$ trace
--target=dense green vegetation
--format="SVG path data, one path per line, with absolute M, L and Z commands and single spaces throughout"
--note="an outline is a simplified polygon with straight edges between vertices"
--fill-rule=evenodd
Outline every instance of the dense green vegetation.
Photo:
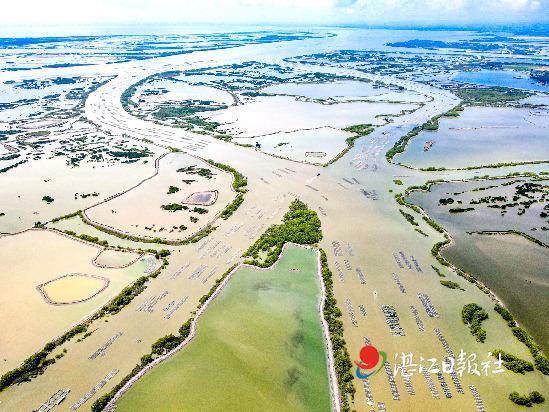
M 220 216 L 221 218 L 226 220 L 227 219 L 234 213 L 243 202 L 244 200 L 244 195 L 240 192 L 233 201 L 228 205 L 225 208 L 222 212 Z
M 403 211 L 404 210 L 399 209 L 399 211 L 404 217 L 408 222 L 414 226 L 419 226 L 419 225 L 415 220 L 414 216 L 408 213 Z
M 235 169 L 230 166 L 220 163 L 218 163 L 208 158 L 207 162 L 213 166 L 233 174 L 234 179 L 232 185 L 234 190 L 241 193 L 247 193 L 247 178 Z
M 439 116 L 436 116 L 434 117 L 423 124 L 422 128 L 423 130 L 434 131 L 438 130 L 439 126 Z
M 513 317 L 509 310 L 502 306 L 498 304 L 494 305 L 494 310 L 500 314 L 508 323 L 508 327 L 512 327 L 516 326 L 516 322 Z
M 481 328 L 482 321 L 488 318 L 487 312 L 480 306 L 474 303 L 470 303 L 465 305 L 462 310 L 462 319 L 464 323 L 469 325 L 471 333 L 475 336 L 478 342 L 484 342 L 486 338 L 486 331 Z
M 430 236 L 421 230 L 422 229 L 415 228 L 415 231 L 422 235 L 422 236 L 426 237 Z
M 422 125 L 414 128 L 409 132 L 400 138 L 393 146 L 393 147 L 386 152 L 386 158 L 388 162 L 391 162 L 395 155 L 400 154 L 398 153 L 403 153 L 409 141 L 414 137 L 418 135 L 423 128 Z
M 436 272 L 439 277 L 445 277 L 445 276 L 438 267 L 437 267 L 433 265 L 431 265 L 432 269 Z
M 446 117 L 457 117 L 461 115 L 461 112 L 463 112 L 464 108 L 462 105 L 458 105 L 444 114 L 443 116 Z
M 475 208 L 471 207 L 467 207 L 469 208 L 451 208 L 447 211 L 450 213 L 456 214 L 457 213 L 462 213 L 475 210 Z
M 526 330 L 525 330 L 520 327 L 516 326 L 511 328 L 513 334 L 516 338 L 527 346 L 531 353 L 534 358 L 534 363 L 537 369 L 541 371 L 545 375 L 549 375 L 549 361 L 545 355 L 541 351 L 541 349 L 529 334 Z
M 451 265 L 450 264 L 445 258 L 440 255 L 440 251 L 442 248 L 450 243 L 450 239 L 446 239 L 446 240 L 439 242 L 435 243 L 432 247 L 431 251 L 431 255 L 442 265 L 447 267 Z
M 403 185 L 403 184 L 402 180 L 398 179 L 394 179 L 393 182 L 397 185 Z
M 102 246 L 107 247 L 109 243 L 105 240 L 100 240 L 98 237 L 85 234 L 82 234 L 76 237 L 80 238 L 79 239 Z M 75 236 L 75 233 L 71 231 L 66 231 L 65 233 L 72 236 Z
M 439 205 L 444 205 L 444 206 L 449 204 L 453 204 L 454 203 L 454 199 L 452 198 L 443 198 L 439 199 Z
M 170 250 L 166 249 L 157 250 L 153 249 L 147 249 L 146 252 L 153 254 L 158 259 L 167 257 L 171 255 L 171 254 Z
M 440 233 L 445 234 L 444 228 L 437 223 L 433 220 L 426 216 L 423 216 L 422 219 L 430 226 L 435 230 Z
M 455 282 L 447 280 L 440 280 L 440 284 L 451 289 L 454 289 L 463 290 L 459 284 Z
M 170 185 L 168 190 L 167 194 L 173 194 L 178 192 L 181 190 L 178 187 Z
M 517 324 L 511 313 L 505 308 L 498 304 L 496 304 L 493 309 L 499 313 L 511 329 L 513 334 L 516 338 L 527 346 L 534 359 L 534 363 L 536 368 L 545 375 L 549 375 L 549 360 L 538 345 L 527 331 L 517 326 Z
M 42 200 L 48 204 L 52 203 L 53 201 L 54 203 L 54 198 L 48 195 L 44 195 L 46 196 L 43 196 Z
M 343 129 L 342 130 L 355 134 L 359 136 L 365 136 L 373 132 L 376 129 L 370 124 L 357 124 L 359 125 L 355 125 L 347 127 Z
M 131 148 L 131 149 L 111 151 L 107 152 L 110 156 L 119 158 L 136 159 L 147 157 L 151 156 L 153 154 L 147 149 L 143 149 Z
M 500 349 L 496 349 L 492 351 L 493 356 L 497 358 L 500 356 L 503 361 L 503 366 L 512 371 L 516 373 L 524 374 L 527 371 L 533 371 L 534 369 L 533 364 L 517 357 Z
M 404 199 L 404 197 L 402 193 L 396 193 L 394 197 L 398 204 L 408 207 L 416 212 L 421 214 L 421 208 L 420 208 L 417 206 L 407 202 Z
M 373 132 L 376 129 L 370 124 L 360 124 L 358 125 L 350 126 L 346 128 L 342 129 L 342 130 L 353 133 L 355 135 L 346 138 L 347 147 L 338 157 L 338 159 L 342 155 L 346 153 L 349 149 L 353 147 L 356 140 L 361 137 L 366 136 Z
M 544 403 L 545 399 L 542 394 L 537 391 L 533 391 L 528 395 L 521 395 L 517 392 L 513 392 L 509 395 L 509 399 L 514 403 L 518 405 L 530 407 L 534 404 L 539 404 Z
M 277 260 L 282 251 L 283 245 L 287 242 L 310 245 L 318 243 L 322 239 L 321 224 L 320 220 L 315 212 L 309 209 L 306 204 L 297 199 L 290 204 L 288 212 L 284 215 L 282 224 L 270 226 L 252 246 L 242 256 L 251 258 L 246 261 L 246 263 L 262 267 L 269 267 Z
M 191 130 L 193 126 L 201 129 L 206 132 L 213 133 L 217 131 L 217 129 L 221 124 L 218 122 L 206 120 L 201 117 L 197 116 L 189 116 L 184 119 L 186 128 Z M 233 138 L 230 136 L 218 133 L 217 133 L 212 136 L 221 140 L 225 140 L 229 141 Z
M 191 166 L 184 167 L 176 170 L 179 173 L 183 173 L 193 175 L 198 175 L 205 178 L 210 179 L 213 177 L 211 170 L 207 168 L 197 167 L 195 165 L 191 165 Z
M 526 98 L 532 94 L 526 91 L 501 87 L 463 87 L 453 91 L 461 100 L 462 98 L 464 104 L 469 105 L 503 106 L 511 102 Z
M 351 410 L 349 404 L 349 395 L 353 400 L 356 390 L 353 384 L 353 379 L 352 370 L 353 366 L 347 349 L 343 334 L 343 324 L 341 320 L 342 313 L 337 304 L 333 290 L 333 275 L 328 265 L 325 251 L 320 249 L 321 272 L 326 291 L 325 302 L 323 314 L 325 320 L 328 325 L 332 347 L 337 378 L 340 396 L 341 411 L 348 412 Z
M 169 204 L 161 205 L 161 209 L 166 210 L 172 212 L 180 211 L 181 210 L 188 209 L 188 207 L 177 203 L 171 203 Z

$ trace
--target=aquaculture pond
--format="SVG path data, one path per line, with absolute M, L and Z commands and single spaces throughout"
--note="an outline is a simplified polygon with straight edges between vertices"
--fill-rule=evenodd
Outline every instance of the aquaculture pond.
M 149 410 L 167 410 L 194 411 L 198 410 L 295 411 L 329 411 L 331 407 L 325 347 L 319 312 L 320 286 L 317 274 L 316 254 L 312 251 L 290 246 L 274 270 L 260 270 L 253 268 L 241 268 L 234 275 L 223 292 L 217 297 L 199 320 L 197 334 L 187 348 L 143 377 L 118 403 L 117 411 Z
M 480 71 L 467 71 L 457 73 L 452 79 L 459 82 L 466 83 L 488 86 L 496 86 L 545 92 L 549 92 L 549 86 L 536 81 L 529 77 L 529 72 L 501 70 L 482 70 Z
M 200 113 L 206 120 L 221 123 L 219 130 L 237 137 L 253 137 L 266 135 L 278 132 L 286 132 L 330 126 L 337 128 L 342 128 L 358 124 L 380 124 L 384 122 L 377 115 L 399 114 L 403 110 L 417 110 L 417 104 L 397 104 L 381 102 L 371 103 L 357 101 L 335 104 L 323 104 L 297 100 L 291 96 L 277 96 L 260 97 L 245 105 L 232 106 L 225 110 Z
M 542 218 L 543 208 L 549 209 L 547 199 L 542 200 L 540 192 L 527 194 L 538 200 L 527 209 L 519 202 L 528 202 L 527 198 L 521 194 L 517 206 L 502 208 L 504 204 L 516 203 L 511 199 L 517 195 L 517 186 L 524 188 L 528 180 L 503 186 L 513 180 L 491 180 L 493 181 L 448 183 L 434 185 L 429 192 L 413 192 L 407 200 L 422 207 L 435 221 L 443 226 L 451 235 L 454 242 L 442 251 L 442 255 L 462 269 L 472 274 L 484 283 L 500 297 L 519 321 L 535 338 L 546 352 L 549 348 L 549 329 L 546 318 L 549 308 L 549 249 L 515 234 L 481 234 L 473 232 L 492 231 L 519 230 L 547 244 L 549 236 L 547 217 Z M 455 212 L 473 207 L 474 210 Z M 547 185 L 544 181 L 534 183 Z M 502 196 L 508 200 L 501 201 Z
M 301 97 L 312 99 L 336 101 L 369 100 L 378 100 L 408 102 L 423 102 L 427 99 L 419 94 L 404 90 L 400 90 L 395 86 L 390 86 L 369 81 L 344 80 L 321 83 L 280 83 L 261 89 L 263 93 Z
M 326 127 L 308 130 L 301 130 L 290 132 L 281 132 L 268 135 L 257 138 L 235 138 L 234 141 L 241 144 L 251 144 L 260 143 L 262 151 L 278 156 L 300 161 L 311 163 L 326 163 L 335 157 L 347 147 L 346 139 L 354 135 L 353 134 L 336 128 Z
M 416 167 L 436 167 L 459 168 L 505 162 L 514 162 L 544 160 L 549 159 L 549 146 L 547 142 L 547 128 L 549 124 L 549 111 L 541 109 L 513 108 L 469 107 L 462 111 L 459 117 L 440 117 L 438 131 L 423 131 L 411 140 L 405 152 L 401 155 L 394 157 L 399 162 Z

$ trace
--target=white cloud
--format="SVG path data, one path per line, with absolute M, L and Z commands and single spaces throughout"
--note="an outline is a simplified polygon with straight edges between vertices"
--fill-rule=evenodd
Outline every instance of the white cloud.
M 379 24 L 400 22 L 405 23 L 428 23 L 435 24 L 447 22 L 474 23 L 504 21 L 508 22 L 530 20 L 534 21 L 549 20 L 549 11 L 548 0 L 185 0 L 181 1 L 163 0 L 49 0 L 3 1 L 0 17 L 0 25 L 21 24 L 79 24 L 118 23 L 198 23 L 209 22 L 213 24 L 230 23 L 262 24 L 267 23 L 304 23 L 366 23 Z

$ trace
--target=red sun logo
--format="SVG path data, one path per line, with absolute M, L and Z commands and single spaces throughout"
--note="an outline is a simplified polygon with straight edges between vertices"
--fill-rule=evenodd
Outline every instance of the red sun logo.
M 380 356 L 378 350 L 373 346 L 364 346 L 360 351 L 359 355 L 361 362 L 356 362 L 354 363 L 362 369 L 367 370 L 372 369 L 378 364 Z
M 362 347 L 359 354 L 360 362 L 354 361 L 357 366 L 356 374 L 359 379 L 366 379 L 371 376 L 375 374 L 382 368 L 385 363 L 387 359 L 386 353 L 382 351 L 378 351 L 374 346 L 369 345 Z M 378 364 L 381 357 L 382 361 L 380 366 L 375 370 L 369 373 L 363 373 L 363 371 L 373 370 Z

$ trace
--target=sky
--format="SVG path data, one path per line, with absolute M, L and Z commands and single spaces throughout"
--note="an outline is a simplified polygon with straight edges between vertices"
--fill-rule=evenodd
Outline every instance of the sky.
M 376 25 L 407 24 L 436 25 L 459 24 L 549 22 L 549 0 L 84 0 L 19 0 L 15 1 L 3 1 L 0 17 L 0 31 L 3 36 L 8 35 L 11 26 L 91 25 L 142 24 L 244 24 L 257 25 L 268 24 L 307 25 L 367 24 Z

